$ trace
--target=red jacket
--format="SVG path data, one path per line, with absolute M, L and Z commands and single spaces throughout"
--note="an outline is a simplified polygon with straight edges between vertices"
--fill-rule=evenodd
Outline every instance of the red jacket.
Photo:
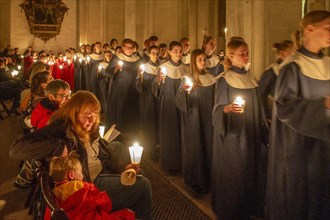
M 112 203 L 106 192 L 98 190 L 93 183 L 84 182 L 84 187 L 70 195 L 65 201 L 59 203 L 60 207 L 65 211 L 70 220 L 79 220 L 83 219 L 90 220 L 135 220 L 135 213 L 128 209 L 120 210 L 115 212 L 111 212 L 112 208 Z M 50 215 L 49 208 L 45 214 L 44 220 L 50 220 Z
M 42 99 L 38 104 L 33 110 L 31 116 L 31 122 L 32 126 L 36 129 L 42 128 L 42 127 L 46 126 L 51 116 L 58 108 L 59 107 L 52 103 L 51 103 L 48 98 L 44 98 L 46 99 Z

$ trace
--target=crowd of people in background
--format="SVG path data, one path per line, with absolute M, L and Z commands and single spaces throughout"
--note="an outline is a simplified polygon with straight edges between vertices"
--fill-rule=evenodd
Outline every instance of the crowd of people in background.
M 108 43 L 81 44 L 78 50 L 71 48 L 57 54 L 45 51 L 35 52 L 31 46 L 21 56 L 17 47 L 13 50 L 9 44 L 0 57 L 0 84 L 12 88 L 13 105 L 10 111 L 18 115 L 32 115 L 32 125 L 26 135 L 15 142 L 10 153 L 12 157 L 26 161 L 64 155 L 75 150 L 80 156 L 84 181 L 95 183 L 99 189 L 107 192 L 113 203 L 113 211 L 125 208 L 131 208 L 139 218 L 149 219 L 151 215 L 151 190 L 147 179 L 141 178 L 133 190 L 122 189 L 118 179 L 111 185 L 123 194 L 117 195 L 108 186 L 113 179 L 101 175 L 104 168 L 103 160 L 108 159 L 102 151 L 104 142 L 98 133 L 99 123 L 105 125 L 106 130 L 115 125 L 121 134 L 117 140 L 126 147 L 137 141 L 145 148 L 145 152 L 153 161 L 158 162 L 167 175 L 182 175 L 187 191 L 195 196 L 211 192 L 213 209 L 219 219 L 249 219 L 253 216 L 269 219 L 326 219 L 330 208 L 329 188 L 330 138 L 329 120 L 330 114 L 329 59 L 321 50 L 330 46 L 329 30 L 330 16 L 329 11 L 312 11 L 305 16 L 301 24 L 299 39 L 289 40 L 274 44 L 273 48 L 276 52 L 276 61 L 267 69 L 258 82 L 249 68 L 249 46 L 242 37 L 232 37 L 220 54 L 216 54 L 217 44 L 215 37 L 205 36 L 200 49 L 190 50 L 190 39 L 185 37 L 168 45 L 161 43 L 156 35 L 145 40 L 142 51 L 133 39 L 124 39 L 119 47 L 116 38 Z M 139 190 L 144 199 L 144 206 L 138 206 L 142 198 L 132 197 L 130 203 L 126 199 Z M 51 87 L 54 78 L 61 85 L 60 89 Z M 114 172 L 121 173 L 126 166 L 122 166 Z M 38 118 L 43 114 L 47 115 L 47 120 Z M 33 153 L 29 152 L 28 147 L 33 147 Z M 37 150 L 38 146 L 44 150 Z

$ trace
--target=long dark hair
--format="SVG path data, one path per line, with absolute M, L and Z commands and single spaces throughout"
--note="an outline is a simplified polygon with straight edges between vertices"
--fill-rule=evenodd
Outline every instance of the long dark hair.
M 199 76 L 202 70 L 199 70 L 196 64 L 197 58 L 199 55 L 204 54 L 206 56 L 205 52 L 201 49 L 196 49 L 192 51 L 191 55 L 190 70 L 189 74 L 193 79 L 195 85 L 200 86 L 201 84 L 201 82 Z

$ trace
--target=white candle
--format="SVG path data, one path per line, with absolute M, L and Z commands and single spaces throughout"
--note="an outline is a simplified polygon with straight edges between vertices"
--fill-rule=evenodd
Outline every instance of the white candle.
M 87 62 L 89 62 L 91 58 L 88 56 L 87 56 L 86 60 L 87 58 Z
M 19 71 L 21 68 L 21 66 L 19 65 L 17 67 Z
M 143 73 L 145 70 L 145 66 L 146 65 L 142 64 L 140 66 L 140 71 Z
M 189 95 L 191 90 L 192 90 L 193 84 L 192 80 L 189 78 L 189 77 L 185 77 L 185 84 L 187 84 L 189 86 L 187 90 L 188 92 Z
M 17 75 L 18 75 L 18 71 L 14 70 L 13 70 L 11 74 L 12 76 L 13 77 Z
M 161 72 L 163 73 L 162 76 L 163 76 L 162 83 L 166 82 L 165 81 L 165 78 L 167 74 L 167 69 L 165 67 L 161 67 Z
M 238 105 L 240 107 L 241 107 L 240 113 L 243 113 L 244 112 L 245 102 L 245 101 L 242 97 L 238 96 L 237 96 L 234 101 L 234 103 Z
M 130 156 L 132 165 L 133 164 L 138 164 L 142 161 L 141 160 L 143 149 L 143 147 L 139 146 L 138 143 L 134 143 L 134 145 L 130 147 L 129 148 Z
M 64 61 L 67 61 L 67 57 L 65 55 L 63 58 Z
M 67 63 L 70 64 L 71 62 L 71 60 L 68 60 Z
M 58 67 L 61 69 L 64 67 L 61 65 Z
M 77 58 L 76 54 L 75 56 L 74 54 L 74 60 L 78 59 Z
M 83 62 L 82 61 L 82 58 L 79 58 L 79 63 Z
M 106 126 L 99 126 L 99 133 L 102 138 L 104 137 L 105 127 Z
M 118 64 L 121 69 L 123 66 L 123 61 L 119 60 L 121 61 L 118 61 Z
M 100 65 L 98 65 L 98 70 L 101 71 L 102 70 L 102 66 Z

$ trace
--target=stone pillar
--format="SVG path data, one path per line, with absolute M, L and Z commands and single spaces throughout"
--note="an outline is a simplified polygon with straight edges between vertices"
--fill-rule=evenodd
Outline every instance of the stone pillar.
M 132 0 L 125 0 L 125 14 L 124 12 L 125 20 L 125 38 L 129 38 L 135 40 L 136 38 L 136 1 Z

